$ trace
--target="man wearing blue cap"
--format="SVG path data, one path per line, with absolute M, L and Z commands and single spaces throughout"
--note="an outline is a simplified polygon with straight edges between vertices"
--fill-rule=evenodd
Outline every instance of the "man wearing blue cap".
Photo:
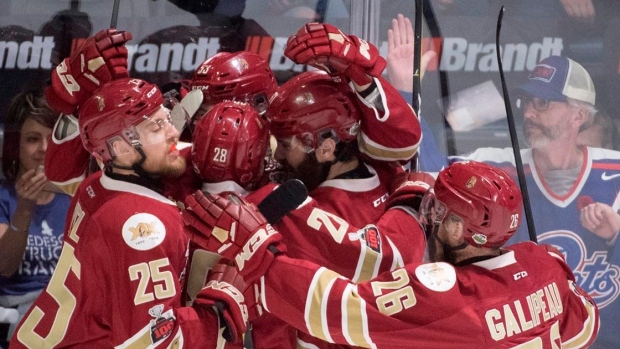
M 617 325 L 620 318 L 620 253 L 615 251 L 620 225 L 620 152 L 578 145 L 578 133 L 590 127 L 597 110 L 595 106 L 596 93 L 590 74 L 578 63 L 566 57 L 551 56 L 540 61 L 530 74 L 526 83 L 518 87 L 519 95 L 517 106 L 523 111 L 523 132 L 531 148 L 521 150 L 522 159 L 538 242 L 555 245 L 564 253 L 579 285 L 593 297 L 601 311 L 601 328 L 597 341 L 591 348 L 614 348 L 620 341 Z M 466 158 L 483 161 L 504 168 L 516 176 L 514 155 L 512 149 L 480 148 Z M 525 223 L 512 240 L 528 240 Z

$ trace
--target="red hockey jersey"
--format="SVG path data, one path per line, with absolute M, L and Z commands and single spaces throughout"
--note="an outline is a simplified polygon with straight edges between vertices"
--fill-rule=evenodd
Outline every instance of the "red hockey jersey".
M 124 348 L 215 347 L 218 340 L 218 317 L 212 309 L 181 307 L 182 280 L 186 264 L 188 239 L 177 207 L 173 202 L 145 187 L 111 178 L 99 171 L 85 179 L 74 196 L 67 218 L 63 249 L 55 272 L 49 284 L 20 323 L 11 342 L 11 348 L 56 348 L 88 345 L 93 348 Z
M 414 263 L 393 271 L 387 272 L 368 282 L 356 284 L 332 271 L 311 263 L 282 256 L 277 258 L 262 281 L 262 297 L 265 309 L 301 330 L 330 342 L 370 348 L 524 348 L 585 348 L 595 340 L 599 325 L 598 309 L 590 297 L 576 285 L 574 276 L 561 255 L 530 242 L 508 246 L 502 255 L 458 268 L 446 263 Z

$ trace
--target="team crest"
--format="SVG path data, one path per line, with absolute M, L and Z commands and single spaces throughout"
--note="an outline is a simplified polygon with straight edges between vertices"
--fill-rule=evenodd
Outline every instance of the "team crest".
M 481 245 L 485 244 L 487 241 L 487 236 L 483 234 L 477 233 L 472 235 L 472 238 L 476 244 Z
M 548 83 L 550 82 L 555 74 L 556 70 L 556 68 L 545 64 L 538 64 L 534 69 L 529 75 L 529 79 L 538 80 Z
M 161 303 L 149 309 L 149 313 L 154 319 L 150 320 L 150 326 L 151 340 L 153 344 L 154 344 L 165 339 L 171 335 L 174 329 L 175 325 L 175 318 L 173 314 L 172 309 L 162 314 L 164 307 Z
M 105 102 L 103 98 L 101 96 L 97 96 L 96 98 L 97 108 L 99 112 L 103 111 L 105 107 Z
M 476 184 L 477 180 L 476 176 L 472 176 L 466 183 L 466 188 L 469 189 L 473 188 Z
M 454 267 L 447 263 L 441 262 L 435 263 L 423 264 L 417 267 L 415 271 L 415 274 L 418 279 L 423 285 L 431 290 L 439 292 L 444 292 L 449 290 L 456 284 L 456 273 Z
M 122 231 L 123 238 L 128 246 L 134 249 L 144 251 L 151 249 L 159 245 L 164 240 L 166 233 L 165 225 L 154 215 L 147 213 L 139 213 L 130 217 L 123 226 Z
M 245 70 L 247 70 L 249 68 L 249 64 L 248 63 L 245 59 L 241 58 L 239 58 L 238 61 L 240 66 Z
M 315 103 L 315 100 L 313 94 L 309 92 L 305 92 L 304 94 L 303 92 L 303 99 L 306 103 L 307 105 L 311 105 Z

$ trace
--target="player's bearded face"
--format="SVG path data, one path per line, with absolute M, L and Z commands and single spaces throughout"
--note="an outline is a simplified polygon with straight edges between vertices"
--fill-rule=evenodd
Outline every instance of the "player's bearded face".
M 138 130 L 142 144 L 142 149 L 145 153 L 146 159 L 142 166 L 144 170 L 156 177 L 173 178 L 178 177 L 184 173 L 186 168 L 186 160 L 180 154 L 176 147 L 180 133 L 170 122 L 167 111 L 163 110 L 153 115 L 149 121 L 138 126 Z
M 290 173 L 292 178 L 300 179 L 305 185 L 309 191 L 316 189 L 319 185 L 327 179 L 328 174 L 330 167 L 329 163 L 319 163 L 313 150 L 312 152 L 305 154 L 301 162 L 294 167 L 287 163 L 283 163 L 284 170 Z

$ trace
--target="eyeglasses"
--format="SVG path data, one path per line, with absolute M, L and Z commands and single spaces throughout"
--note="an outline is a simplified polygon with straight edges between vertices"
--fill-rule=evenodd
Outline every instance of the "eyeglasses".
M 528 96 L 529 97 L 522 97 L 517 100 L 517 108 L 521 109 L 525 109 L 527 105 L 531 102 L 532 105 L 535 110 L 540 112 L 545 111 L 549 108 L 550 100 L 536 97 L 532 97 Z

